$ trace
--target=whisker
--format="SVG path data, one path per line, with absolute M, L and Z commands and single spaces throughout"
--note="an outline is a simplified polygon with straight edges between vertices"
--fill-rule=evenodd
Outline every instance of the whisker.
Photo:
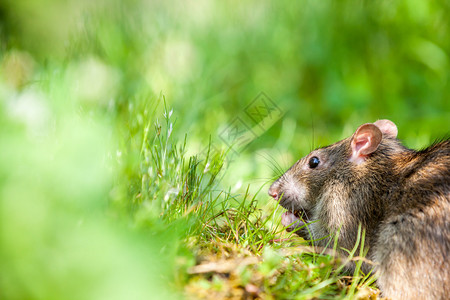
M 315 149 L 314 145 L 315 143 L 314 139 L 315 135 L 314 126 L 314 118 L 311 112 L 311 132 L 312 136 L 311 141 L 311 147 L 310 151 L 314 150 Z
M 284 173 L 283 169 L 282 168 L 279 164 L 269 153 L 265 153 L 268 155 L 264 155 L 264 153 L 259 153 L 257 154 L 262 157 L 264 159 L 269 163 L 268 167 L 276 174 L 277 174 L 277 177 Z
M 310 220 L 308 214 L 307 216 L 307 211 L 302 207 L 303 214 L 304 214 L 307 220 Z

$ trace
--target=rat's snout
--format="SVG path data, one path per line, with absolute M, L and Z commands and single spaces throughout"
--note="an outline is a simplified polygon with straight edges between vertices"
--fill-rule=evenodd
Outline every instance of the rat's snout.
M 280 199 L 279 198 L 280 192 L 277 182 L 273 183 L 270 187 L 268 191 L 268 194 L 276 200 Z

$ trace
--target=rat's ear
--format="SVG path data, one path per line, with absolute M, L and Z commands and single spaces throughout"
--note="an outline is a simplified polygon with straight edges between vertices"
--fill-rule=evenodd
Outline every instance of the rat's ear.
M 372 123 L 368 123 L 360 126 L 356 131 L 352 137 L 351 142 L 351 146 L 352 154 L 350 160 L 358 164 L 364 162 L 368 155 L 374 152 L 378 147 L 381 141 L 382 137 L 382 133 L 378 126 Z
M 374 125 L 376 125 L 384 135 L 389 136 L 395 138 L 397 137 L 398 131 L 397 127 L 392 121 L 385 119 L 381 120 L 376 120 L 378 121 L 374 122 Z

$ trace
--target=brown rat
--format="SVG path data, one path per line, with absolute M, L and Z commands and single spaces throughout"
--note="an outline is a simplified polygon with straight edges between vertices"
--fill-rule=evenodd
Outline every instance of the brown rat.
M 323 247 L 339 231 L 338 245 L 346 249 L 352 249 L 356 243 L 359 224 L 366 231 L 367 257 L 375 262 L 378 279 L 377 283 L 385 297 L 396 299 L 449 299 L 450 292 L 450 140 L 444 140 L 420 151 L 411 150 L 403 146 L 397 138 L 397 126 L 389 120 L 380 120 L 375 122 L 361 125 L 352 136 L 327 147 L 317 149 L 295 163 L 290 169 L 271 185 L 268 193 L 289 211 L 282 215 L 282 224 L 308 240 L 319 240 L 315 243 Z M 367 272 L 371 267 L 364 263 L 363 270 Z

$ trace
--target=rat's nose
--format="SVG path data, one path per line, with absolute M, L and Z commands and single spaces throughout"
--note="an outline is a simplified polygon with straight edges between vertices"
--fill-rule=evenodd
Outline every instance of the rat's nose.
M 278 200 L 279 194 L 279 192 L 277 188 L 272 185 L 269 189 L 268 192 L 268 194 L 276 200 Z

